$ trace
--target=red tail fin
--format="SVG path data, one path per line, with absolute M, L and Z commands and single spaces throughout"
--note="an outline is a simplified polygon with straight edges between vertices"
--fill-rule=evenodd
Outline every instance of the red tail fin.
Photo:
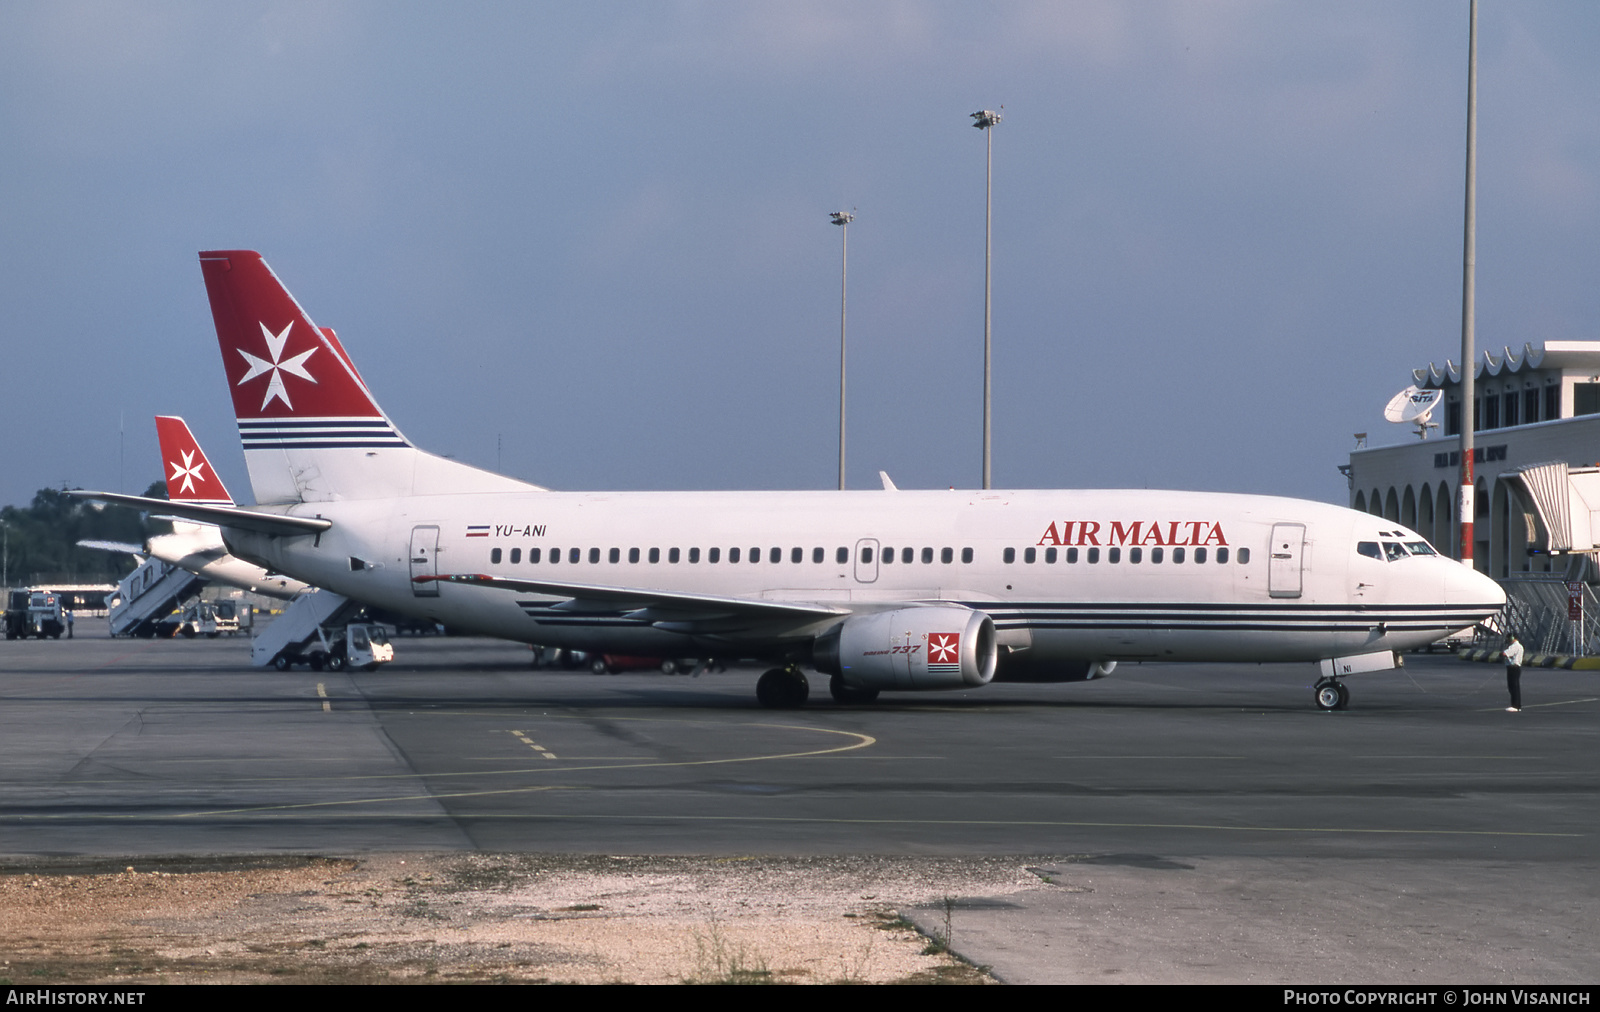
M 232 504 L 233 500 L 182 418 L 173 416 L 155 416 L 160 449 L 166 472 L 166 481 L 169 500 L 210 504 Z
M 347 358 L 311 320 L 261 258 L 254 251 L 212 251 L 199 254 L 236 413 L 238 420 L 305 418 L 380 419 L 384 417 Z

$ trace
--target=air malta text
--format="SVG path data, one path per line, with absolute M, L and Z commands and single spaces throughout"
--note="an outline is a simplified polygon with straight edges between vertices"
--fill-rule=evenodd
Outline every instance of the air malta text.
M 1095 521 L 1051 521 L 1036 545 L 1044 546 L 1154 545 L 1161 546 L 1225 546 L 1229 544 L 1219 522 L 1203 521 L 1113 521 L 1106 523 Z

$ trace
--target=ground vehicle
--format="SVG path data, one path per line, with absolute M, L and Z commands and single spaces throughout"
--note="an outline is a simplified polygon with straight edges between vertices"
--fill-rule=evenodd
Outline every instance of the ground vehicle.
M 305 663 L 314 670 L 342 671 L 349 667 L 372 671 L 394 659 L 394 649 L 383 626 L 376 623 L 351 623 L 340 630 L 325 631 L 319 628 L 315 637 L 308 643 L 297 649 L 284 649 L 273 657 L 272 666 L 279 671 L 287 671 L 296 663 Z
M 698 664 L 696 660 L 647 656 L 604 654 L 593 657 L 590 662 L 590 670 L 595 674 L 617 674 L 625 671 L 646 670 L 656 670 L 669 675 L 693 671 Z

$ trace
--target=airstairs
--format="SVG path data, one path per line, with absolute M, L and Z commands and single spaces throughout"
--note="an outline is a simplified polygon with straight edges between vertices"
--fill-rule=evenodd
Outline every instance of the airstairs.
M 111 634 L 115 636 L 133 636 L 145 638 L 171 635 L 178 625 L 178 620 L 172 613 L 199 593 L 208 581 L 192 573 L 149 556 L 141 565 L 119 583 L 116 595 L 117 602 L 108 615 Z
M 334 629 L 342 629 L 358 612 L 361 605 L 333 592 L 312 588 L 295 597 L 285 610 L 257 634 L 252 643 L 252 665 L 256 667 L 271 666 L 282 658 L 281 668 L 316 654 L 315 645 L 325 652 L 329 646 L 328 636 Z

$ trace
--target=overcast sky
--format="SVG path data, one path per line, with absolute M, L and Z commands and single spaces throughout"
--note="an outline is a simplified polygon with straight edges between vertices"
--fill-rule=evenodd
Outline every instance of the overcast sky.
M 560 489 L 830 488 L 836 481 L 840 234 L 826 212 L 851 207 L 849 482 L 869 488 L 883 468 L 904 488 L 980 483 L 984 139 L 967 114 L 1005 105 L 994 139 L 994 481 L 997 487 L 1169 487 L 1277 493 L 1342 502 L 1352 432 L 1390 443 L 1410 438 L 1380 412 L 1414 369 L 1459 347 L 1467 0 L 1351 2 L 765 3 L 91 3 L 10 1 L 0 6 L 0 403 L 5 410 L 0 502 L 22 503 L 45 484 L 137 491 L 159 475 L 152 414 L 186 416 L 240 500 L 250 497 L 196 255 L 203 248 L 257 248 L 320 325 L 336 328 L 390 416 L 420 446 Z M 1480 11 L 1479 348 L 1600 334 L 1600 4 L 1485 0 Z

